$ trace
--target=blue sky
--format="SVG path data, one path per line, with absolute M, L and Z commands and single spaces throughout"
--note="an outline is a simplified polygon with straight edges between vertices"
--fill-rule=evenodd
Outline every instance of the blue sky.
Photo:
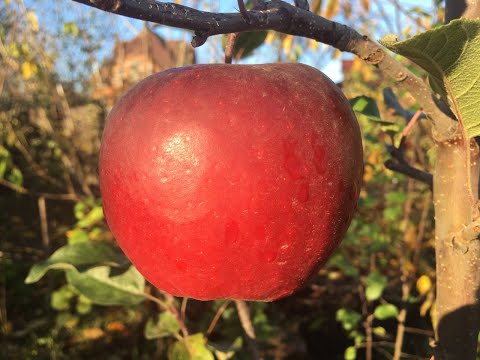
M 58 6 L 58 4 L 64 5 L 66 1 L 36 0 L 25 0 L 26 6 L 35 9 L 39 15 L 41 24 L 53 29 L 63 26 L 63 21 L 76 21 L 81 18 L 85 19 L 89 10 L 85 5 L 70 2 L 71 6 Z M 107 24 L 112 26 L 111 30 L 118 33 L 121 39 L 126 40 L 135 36 L 135 32 L 140 30 L 143 26 L 142 21 L 120 17 L 108 14 L 100 14 Z M 219 51 L 217 39 L 212 38 L 204 45 L 196 50 L 197 61 L 201 63 L 209 63 L 215 58 L 212 54 Z M 341 71 L 341 59 L 329 61 L 321 61 L 320 69 L 335 81 L 340 81 L 342 76 Z M 183 39 L 189 43 L 191 39 L 191 33 L 181 30 L 164 26 L 160 26 L 155 30 L 166 39 Z M 271 48 L 265 47 L 256 51 L 254 55 L 246 59 L 245 62 L 254 63 L 274 62 L 276 57 Z M 217 4 L 220 12 L 237 12 L 237 0 L 220 0 L 218 1 L 204 1 L 203 4 Z M 113 38 L 106 37 L 101 50 L 97 54 L 100 61 L 110 55 L 113 44 Z M 421 6 L 425 11 L 430 12 L 432 4 L 430 0 L 419 5 L 419 1 L 407 0 L 399 0 L 400 4 L 408 9 L 414 6 Z M 300 61 L 313 66 L 318 66 L 320 53 L 305 52 Z M 389 1 L 383 1 L 383 6 L 386 13 L 391 16 L 394 10 Z M 378 39 L 386 34 L 386 29 L 379 29 Z M 341 17 L 334 19 L 339 22 L 346 22 Z M 62 65 L 60 60 L 60 73 L 66 64 Z M 344 53 L 343 58 L 352 57 Z M 351 0 L 352 4 L 357 1 Z

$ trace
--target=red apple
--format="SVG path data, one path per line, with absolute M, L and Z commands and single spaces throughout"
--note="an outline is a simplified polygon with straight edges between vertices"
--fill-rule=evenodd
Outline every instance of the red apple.
M 363 170 L 361 137 L 358 124 L 348 102 L 336 85 L 318 70 L 301 64 L 228 65 L 215 64 L 192 66 L 165 71 L 149 77 L 138 84 L 119 100 L 109 115 L 103 136 L 100 159 L 100 182 L 106 219 L 121 248 L 148 281 L 170 294 L 204 300 L 226 298 L 270 301 L 289 295 L 304 285 L 327 259 L 342 240 L 356 208 Z

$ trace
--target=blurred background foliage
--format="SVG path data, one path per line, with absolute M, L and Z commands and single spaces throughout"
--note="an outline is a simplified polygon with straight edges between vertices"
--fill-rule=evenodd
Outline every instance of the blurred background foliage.
M 7 0 L 0 3 L 0 324 L 4 353 L 10 359 L 251 359 L 235 307 L 230 301 L 201 302 L 171 297 L 150 286 L 121 254 L 103 218 L 97 175 L 99 143 L 105 117 L 116 98 L 133 83 L 151 72 L 192 62 L 222 62 L 222 37 L 215 37 L 194 54 L 186 42 L 190 34 L 181 31 L 165 32 L 163 28 L 108 15 L 70 2 Z M 343 78 L 340 84 L 357 113 L 364 137 L 365 171 L 358 212 L 341 247 L 307 287 L 295 295 L 273 303 L 249 303 L 259 351 L 265 359 L 424 359 L 429 357 L 434 305 L 434 242 L 431 192 L 428 186 L 387 170 L 383 163 L 399 152 L 412 166 L 431 172 L 434 159 L 434 144 L 429 137 L 429 124 L 420 117 L 406 138 L 401 132 L 420 106 L 407 94 L 388 88 L 389 84 L 372 67 L 314 41 L 268 31 L 242 34 L 236 46 L 235 61 L 242 63 L 269 61 L 302 61 L 326 70 L 334 62 L 339 70 L 331 76 Z M 346 23 L 375 39 L 392 32 L 403 38 L 443 23 L 444 11 L 441 0 L 421 7 L 416 2 L 396 0 L 312 0 L 312 12 Z M 214 1 L 176 1 L 199 9 L 223 10 L 225 5 Z M 162 52 L 174 49 L 175 64 L 162 59 Z M 149 51 L 138 50 L 146 44 Z

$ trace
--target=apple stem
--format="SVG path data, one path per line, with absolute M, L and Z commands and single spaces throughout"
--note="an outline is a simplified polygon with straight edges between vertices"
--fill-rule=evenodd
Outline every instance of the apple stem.
M 224 62 L 227 64 L 231 64 L 232 62 L 234 50 L 234 46 L 237 38 L 238 38 L 239 33 L 230 33 L 229 35 L 228 33 L 227 41 L 225 49 L 225 58 Z
M 235 300 L 235 303 L 240 321 L 243 328 L 247 336 L 248 343 L 253 356 L 253 359 L 258 360 L 262 359 L 259 352 L 257 345 L 255 332 L 250 316 L 250 311 L 248 306 L 246 302 L 241 300 Z

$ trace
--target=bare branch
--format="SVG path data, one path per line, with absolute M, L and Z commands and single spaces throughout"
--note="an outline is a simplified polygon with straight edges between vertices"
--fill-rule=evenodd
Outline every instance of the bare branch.
M 433 176 L 429 173 L 411 166 L 411 165 L 407 164 L 409 163 L 396 161 L 392 159 L 388 159 L 385 163 L 385 167 L 393 171 L 400 173 L 417 180 L 422 182 L 428 185 L 432 190 L 433 186 Z
M 138 1 L 134 0 L 72 0 L 112 13 L 170 26 L 194 31 L 192 45 L 196 47 L 204 44 L 209 37 L 214 35 L 230 33 L 271 29 L 283 33 L 310 38 L 332 46 L 340 50 L 353 53 L 368 63 L 377 67 L 386 76 L 395 81 L 398 85 L 411 93 L 422 105 L 425 113 L 434 123 L 434 136 L 440 141 L 450 138 L 457 131 L 457 123 L 439 109 L 435 102 L 435 98 L 430 89 L 422 80 L 410 72 L 401 64 L 386 53 L 383 47 L 348 26 L 329 20 L 310 12 L 282 1 L 274 1 L 260 2 L 255 9 L 248 12 L 249 22 L 239 13 L 216 13 L 201 11 L 182 5 L 151 0 Z
M 70 194 L 63 194 L 34 192 L 29 190 L 22 186 L 15 184 L 4 179 L 0 179 L 0 185 L 5 187 L 13 191 L 23 195 L 27 195 L 37 197 L 42 197 L 46 199 L 55 200 L 76 201 L 80 199 L 74 193 Z

